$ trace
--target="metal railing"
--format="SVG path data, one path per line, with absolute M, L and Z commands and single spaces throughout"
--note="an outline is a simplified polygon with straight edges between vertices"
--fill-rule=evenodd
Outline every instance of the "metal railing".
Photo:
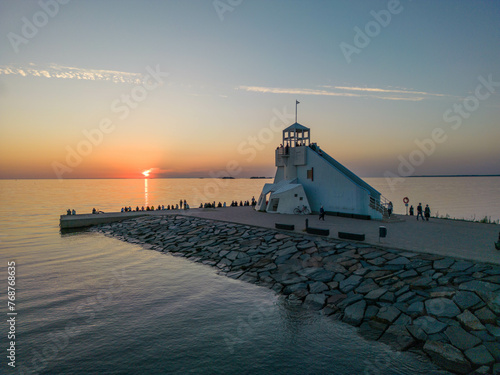
M 389 203 L 388 199 L 381 195 L 379 200 L 378 198 L 378 200 L 371 196 L 370 197 L 369 207 L 381 213 L 382 213 L 383 217 L 388 217 L 388 211 L 387 207 Z

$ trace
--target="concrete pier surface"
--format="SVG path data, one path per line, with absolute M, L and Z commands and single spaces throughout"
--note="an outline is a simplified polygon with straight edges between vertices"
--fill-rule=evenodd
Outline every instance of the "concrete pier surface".
M 117 212 L 111 213 L 89 214 L 67 215 L 60 215 L 60 225 L 61 229 L 70 229 L 87 227 L 95 225 L 108 223 L 120 221 L 141 216 L 145 216 L 148 212 L 136 211 L 130 212 Z M 158 211 L 158 213 L 163 212 L 169 212 L 167 211 Z
M 294 224 L 296 233 L 302 233 L 305 228 L 305 219 L 309 219 L 309 227 L 330 229 L 330 237 L 338 239 L 338 232 L 362 233 L 366 235 L 364 243 L 375 244 L 382 247 L 441 255 L 476 261 L 500 264 L 500 251 L 495 249 L 494 242 L 498 240 L 500 225 L 431 218 L 428 222 L 417 221 L 415 216 L 397 215 L 389 222 L 373 220 L 362 220 L 330 216 L 326 216 L 324 221 L 318 219 L 318 215 L 289 215 L 264 213 L 255 211 L 250 207 L 229 207 L 213 209 L 200 209 L 184 211 L 173 211 L 179 214 L 188 215 L 270 228 L 274 228 L 275 223 Z M 379 240 L 379 226 L 385 226 L 387 230 L 387 237 Z
M 297 215 L 275 214 L 259 212 L 248 206 L 207 209 L 173 210 L 153 211 L 142 211 L 138 212 L 73 215 L 61 215 L 61 229 L 74 228 L 118 221 L 140 216 L 175 215 L 184 215 L 244 224 L 274 229 L 276 223 L 291 224 L 295 225 L 295 232 L 304 234 L 305 224 L 305 219 L 309 219 L 309 226 L 318 228 L 329 229 L 331 238 L 338 238 L 338 232 L 345 232 L 365 234 L 365 239 L 364 243 L 373 244 L 381 247 L 427 253 L 495 264 L 500 264 L 500 251 L 495 249 L 494 242 L 498 240 L 500 225 L 478 223 L 462 221 L 432 218 L 427 222 L 417 221 L 415 216 L 393 215 L 393 219 L 388 222 L 373 220 L 362 220 L 331 216 L 326 216 L 324 221 L 320 221 L 317 215 Z M 379 226 L 387 227 L 387 237 L 379 240 Z

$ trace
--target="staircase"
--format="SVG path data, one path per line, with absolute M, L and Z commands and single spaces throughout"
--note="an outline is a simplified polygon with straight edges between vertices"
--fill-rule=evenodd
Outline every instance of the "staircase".
M 389 218 L 387 206 L 388 206 L 389 200 L 381 195 L 379 200 L 377 200 L 371 196 L 370 195 L 370 200 L 369 207 L 381 213 L 382 213 L 382 221 L 385 222 L 403 222 L 406 220 L 403 217 L 396 215 L 393 213 L 390 218 Z
M 389 219 L 388 210 L 387 211 L 387 206 L 389 202 L 386 198 L 381 195 L 379 200 L 375 199 L 372 195 L 370 198 L 369 207 L 381 213 L 382 213 L 383 219 Z

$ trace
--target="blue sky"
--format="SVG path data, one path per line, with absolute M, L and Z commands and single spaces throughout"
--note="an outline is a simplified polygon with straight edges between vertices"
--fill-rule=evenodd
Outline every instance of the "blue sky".
M 412 165 L 411 174 L 500 174 L 499 124 L 500 104 L 500 58 L 500 3 L 493 1 L 308 1 L 290 0 L 66 1 L 0 2 L 0 111 L 1 135 L 5 145 L 0 152 L 0 178 L 137 177 L 145 169 L 154 169 L 156 176 L 201 176 L 228 170 L 228 163 L 239 165 L 237 177 L 274 174 L 274 150 L 281 142 L 280 129 L 294 122 L 295 100 L 299 100 L 299 122 L 311 128 L 312 141 L 349 168 L 363 176 L 401 175 L 403 159 Z M 122 96 L 144 92 L 142 82 L 152 69 L 162 72 L 161 83 L 124 112 Z M 103 119 L 111 119 L 113 128 L 86 149 L 84 131 L 93 132 Z M 425 152 L 417 144 L 432 138 L 434 129 L 442 129 L 445 135 Z M 360 45 L 356 30 L 372 35 Z M 357 49 L 347 59 L 340 45 Z M 33 36 L 26 26 L 26 21 L 36 27 Z M 461 115 L 456 106 L 466 106 Z M 481 99 L 474 93 L 479 85 Z M 484 88 L 483 80 L 494 84 Z

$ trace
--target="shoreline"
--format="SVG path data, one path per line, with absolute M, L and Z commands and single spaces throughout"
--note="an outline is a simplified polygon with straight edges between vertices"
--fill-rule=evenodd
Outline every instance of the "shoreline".
M 90 229 L 125 241 L 142 245 L 146 248 L 184 257 L 216 268 L 219 274 L 269 288 L 285 296 L 289 303 L 302 305 L 359 328 L 359 334 L 368 339 L 383 342 L 395 350 L 404 351 L 410 349 L 425 352 L 433 362 L 448 370 L 459 373 L 468 373 L 474 369 L 500 372 L 500 266 L 460 260 L 447 256 L 384 248 L 369 244 L 274 229 L 174 212 L 168 215 L 155 214 L 119 222 L 99 225 Z

